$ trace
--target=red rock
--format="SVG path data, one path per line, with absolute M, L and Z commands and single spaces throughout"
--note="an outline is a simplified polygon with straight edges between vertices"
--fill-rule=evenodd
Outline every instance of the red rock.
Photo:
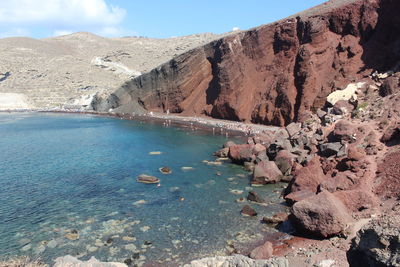
M 348 149 L 348 159 L 355 161 L 359 161 L 364 159 L 366 155 L 364 150 L 361 148 L 356 147 L 352 146 L 351 145 Z
M 354 134 L 358 133 L 357 132 L 357 129 L 353 124 L 346 120 L 341 120 L 335 124 L 335 127 L 333 132 L 333 136 L 339 141 L 355 142 L 354 141 Z
M 250 254 L 250 258 L 258 260 L 261 259 L 267 259 L 273 256 L 273 246 L 271 242 L 267 241 L 262 245 L 252 250 Z
M 282 173 L 273 161 L 262 161 L 257 164 L 254 169 L 252 183 L 255 184 L 265 184 L 274 183 L 278 182 L 281 178 L 282 177 Z
M 349 211 L 356 212 L 362 211 L 366 209 L 370 209 L 369 210 L 378 206 L 379 201 L 376 196 L 372 193 L 366 190 L 347 190 L 345 191 L 338 191 L 334 193 L 334 196 L 341 200 L 347 208 Z
M 400 150 L 392 153 L 387 154 L 379 164 L 378 169 L 376 183 L 374 190 L 375 194 L 376 193 L 380 196 L 386 198 L 400 198 L 400 181 L 399 177 L 400 171 Z
M 168 62 L 145 74 L 128 81 L 109 97 L 101 107 L 106 111 L 112 107 L 115 111 L 134 112 L 136 106 L 147 110 L 164 112 L 168 110 L 186 115 L 196 116 L 205 114 L 211 117 L 284 126 L 296 120 L 306 112 L 324 106 L 327 95 L 337 88 L 341 88 L 369 73 L 371 68 L 380 69 L 387 69 L 395 65 L 398 60 L 396 53 L 399 29 L 392 26 L 400 24 L 396 11 L 400 9 L 400 3 L 396 1 L 357 1 L 331 1 L 297 16 L 242 32 L 232 34 L 178 56 Z
M 289 205 L 293 205 L 295 203 L 310 197 L 314 196 L 316 193 L 311 191 L 307 189 L 303 189 L 305 190 L 297 191 L 293 192 L 286 195 L 284 198 Z
M 288 187 L 289 190 L 288 193 L 295 192 L 303 190 L 308 190 L 312 192 L 316 193 L 319 184 L 326 179 L 326 178 L 321 167 L 321 163 L 320 162 L 319 157 L 314 157 L 306 166 L 295 171 L 292 182 Z
M 292 208 L 292 215 L 290 218 L 298 230 L 303 233 L 311 234 L 315 236 L 324 238 L 340 234 L 346 229 L 351 217 L 343 203 L 331 193 L 327 191 L 324 191 L 314 196 L 307 198 L 294 204 Z
M 343 172 L 338 172 L 335 177 L 330 177 L 321 182 L 320 186 L 318 187 L 321 189 L 325 189 L 332 193 L 336 191 L 344 190 L 348 190 L 355 186 L 359 179 L 355 174 L 350 171 L 345 171 Z
M 232 141 L 227 141 L 223 146 L 223 148 L 228 148 L 232 146 L 237 145 Z
M 253 151 L 252 153 L 253 147 L 254 146 L 247 144 L 244 144 L 240 145 L 233 145 L 229 147 L 229 151 L 228 155 L 230 159 L 234 162 L 239 164 L 243 164 L 245 162 L 249 162 L 252 160 L 253 156 Z

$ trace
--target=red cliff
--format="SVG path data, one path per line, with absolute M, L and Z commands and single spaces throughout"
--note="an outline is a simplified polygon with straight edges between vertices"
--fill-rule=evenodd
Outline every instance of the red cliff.
M 245 121 L 264 124 L 285 125 L 297 119 L 299 115 L 308 110 L 313 110 L 324 105 L 328 94 L 337 89 L 341 89 L 350 83 L 370 74 L 374 70 L 383 71 L 394 67 L 400 58 L 400 18 L 397 13 L 400 8 L 400 0 L 338 0 L 329 2 L 284 20 L 231 35 L 185 53 L 147 73 L 127 82 L 106 100 L 98 105 L 99 109 L 108 111 L 111 107 L 116 112 L 136 112 L 141 109 L 152 111 L 181 113 L 188 116 L 199 115 L 206 115 L 216 118 Z

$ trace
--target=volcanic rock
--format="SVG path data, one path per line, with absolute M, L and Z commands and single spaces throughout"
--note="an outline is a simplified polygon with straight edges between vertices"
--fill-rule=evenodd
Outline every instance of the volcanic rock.
M 282 173 L 277 166 L 274 161 L 262 161 L 257 164 L 254 169 L 252 183 L 255 184 L 264 184 L 275 183 L 279 181 L 281 179 Z
M 295 192 L 303 190 L 308 190 L 315 193 L 317 192 L 318 185 L 326 179 L 326 178 L 321 167 L 321 163 L 320 162 L 319 157 L 314 157 L 307 165 L 295 171 L 293 178 L 291 182 L 288 186 L 288 190 L 287 193 Z
M 315 236 L 324 238 L 342 233 L 346 228 L 351 217 L 343 203 L 331 193 L 327 191 L 324 191 L 316 195 L 305 199 L 294 204 L 292 208 L 292 214 L 289 219 L 294 223 L 297 229 L 301 232 L 311 234 Z

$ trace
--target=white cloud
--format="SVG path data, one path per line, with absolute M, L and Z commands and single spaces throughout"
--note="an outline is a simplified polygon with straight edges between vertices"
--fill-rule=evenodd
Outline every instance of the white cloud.
M 52 25 L 57 28 L 68 28 L 88 26 L 94 26 L 103 27 L 117 25 L 122 21 L 126 14 L 126 10 L 115 6 L 109 5 L 103 0 L 8 0 L 2 2 L 0 8 L 0 23 L 4 24 L 21 26 L 22 25 L 43 25 L 48 26 Z
M 239 31 L 241 29 L 238 27 L 234 27 L 233 26 L 232 31 Z
M 53 36 L 59 36 L 71 34 L 73 33 L 73 31 L 63 30 L 55 30 L 53 34 Z

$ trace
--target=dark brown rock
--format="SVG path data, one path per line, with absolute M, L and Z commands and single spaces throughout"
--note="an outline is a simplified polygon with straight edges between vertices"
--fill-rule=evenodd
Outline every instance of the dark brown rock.
M 229 153 L 229 147 L 225 147 L 227 148 L 223 148 L 215 152 L 214 155 L 219 158 L 227 158 Z
M 317 237 L 322 237 L 324 238 L 340 234 L 345 230 L 351 217 L 343 203 L 331 193 L 324 191 L 314 196 L 307 198 L 294 204 L 292 208 L 292 216 L 289 218 L 300 232 L 311 234 Z
M 262 161 L 257 164 L 254 169 L 252 183 L 255 184 L 265 184 L 274 183 L 278 182 L 281 178 L 282 177 L 282 173 L 273 161 Z
M 265 199 L 259 196 L 256 192 L 252 191 L 251 191 L 248 193 L 247 200 L 254 202 L 261 203 L 266 203 Z
M 244 216 L 250 216 L 252 217 L 257 216 L 257 212 L 251 207 L 249 205 L 245 205 L 241 210 L 241 214 Z
M 399 87 L 399 78 L 394 76 L 390 76 L 383 81 L 382 86 L 381 86 L 379 91 L 380 95 L 384 97 L 398 92 L 400 88 Z
M 281 213 L 277 213 L 272 216 L 264 216 L 262 220 L 263 223 L 272 224 L 278 224 L 283 222 L 287 220 L 288 219 L 288 215 L 287 213 L 279 212 Z

